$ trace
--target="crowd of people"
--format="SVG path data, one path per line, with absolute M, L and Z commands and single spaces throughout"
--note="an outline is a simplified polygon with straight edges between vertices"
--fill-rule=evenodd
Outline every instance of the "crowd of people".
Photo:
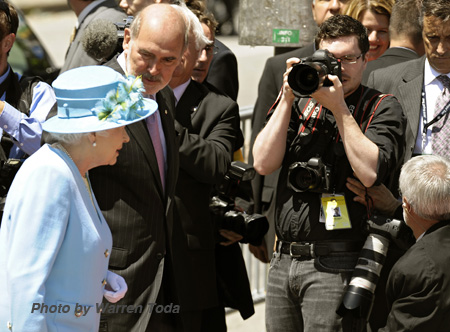
M 254 314 L 251 290 L 239 243 L 244 235 L 216 224 L 210 207 L 211 197 L 219 190 L 243 144 L 237 98 L 239 87 L 236 56 L 215 37 L 217 22 L 203 0 L 68 0 L 78 20 L 60 74 L 50 86 L 39 78 L 16 74 L 8 63 L 9 52 L 15 40 L 19 23 L 15 7 L 6 0 L 0 0 L 0 162 L 1 218 L 0 231 L 0 331 L 92 331 L 133 332 L 156 331 L 226 332 L 225 307 L 237 308 L 244 320 Z M 258 173 L 252 183 L 252 212 L 265 214 L 277 233 L 248 247 L 261 262 L 270 263 L 267 288 L 265 322 L 267 331 L 449 331 L 450 321 L 450 254 L 450 140 L 450 0 L 313 0 L 311 9 L 318 31 L 312 43 L 269 58 L 260 79 L 252 120 L 251 152 L 248 161 Z M 108 53 L 86 48 L 86 34 L 98 38 L 98 31 L 127 18 L 132 17 L 123 30 L 123 41 L 117 42 L 115 32 Z M 400 224 L 401 236 L 393 235 L 389 224 L 393 218 Z M 378 216 L 385 216 L 387 221 L 371 228 Z M 358 299 L 349 305 L 348 296 Z

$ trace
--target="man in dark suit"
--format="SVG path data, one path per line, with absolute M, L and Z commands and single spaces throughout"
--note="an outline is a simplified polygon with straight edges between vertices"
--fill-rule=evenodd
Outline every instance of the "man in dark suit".
M 118 7 L 115 0 L 106 0 L 102 1 L 94 0 L 68 0 L 69 5 L 76 15 L 78 20 L 76 28 L 71 37 L 71 43 L 68 49 L 63 67 L 61 69 L 61 73 L 70 69 L 90 65 L 96 65 L 100 63 L 99 59 L 95 59 L 88 55 L 84 49 L 82 43 L 83 36 L 89 24 L 97 20 L 107 20 L 113 23 L 123 22 L 123 21 L 126 16 Z
M 378 58 L 368 63 L 363 75 L 362 84 L 365 85 L 370 74 L 374 70 L 387 67 L 398 63 L 402 63 L 411 60 L 416 59 L 425 53 L 422 35 L 422 28 L 419 22 L 420 12 L 417 4 L 417 0 L 397 0 L 393 6 L 389 25 L 390 47 Z
M 438 156 L 425 155 L 412 158 L 403 166 L 400 177 L 400 186 L 403 197 L 403 213 L 406 223 L 412 230 L 417 241 L 395 265 L 390 273 L 386 291 L 390 311 L 386 326 L 378 331 L 448 331 L 450 324 L 450 271 L 448 267 L 450 263 L 450 160 Z
M 216 46 L 215 54 L 212 60 L 206 80 L 210 84 L 217 88 L 221 92 L 225 94 L 235 101 L 237 100 L 238 93 L 239 89 L 238 70 L 237 60 L 235 54 L 224 44 L 219 40 L 215 39 L 215 48 Z
M 386 93 L 393 93 L 400 102 L 407 118 L 405 161 L 409 160 L 413 154 L 432 154 L 448 155 L 448 150 L 437 150 L 432 147 L 433 136 L 445 127 L 450 125 L 450 120 L 448 113 L 437 120 L 435 113 L 435 104 L 441 94 L 449 93 L 448 88 L 440 80 L 439 76 L 450 77 L 450 46 L 447 40 L 450 35 L 450 8 L 447 0 L 423 0 L 421 12 L 422 32 L 426 56 L 408 62 L 377 70 L 370 74 L 367 85 Z M 435 118 L 437 122 L 432 123 Z M 438 109 L 437 114 L 442 110 Z
M 283 81 L 283 74 L 286 70 L 286 60 L 293 57 L 300 58 L 306 57 L 312 55 L 315 50 L 314 43 L 310 43 L 303 47 L 281 54 L 269 58 L 266 62 L 264 70 L 259 82 L 258 91 L 258 97 L 255 104 L 252 117 L 252 131 L 249 158 L 249 163 L 253 163 L 252 147 L 257 135 L 264 125 L 268 113 L 272 106 L 275 102 L 280 91 Z M 279 173 L 277 172 L 264 176 L 257 174 L 252 182 L 254 203 L 254 210 L 258 213 L 267 212 L 267 217 L 273 226 L 273 209 L 271 209 Z M 312 11 L 315 22 L 319 25 L 331 16 L 345 12 L 347 5 L 347 1 L 343 0 L 332 0 L 330 1 L 313 1 L 312 6 Z M 249 246 L 250 249 L 257 258 L 264 262 L 269 262 L 269 256 L 266 249 L 266 244 L 264 243 L 259 247 Z M 273 239 L 269 239 L 267 244 L 269 248 L 273 247 Z M 273 231 L 268 233 L 273 235 Z
M 210 90 L 204 85 L 191 79 L 199 54 L 207 46 L 215 44 L 204 35 L 202 26 L 193 12 L 186 8 L 191 28 L 188 48 L 184 54 L 182 63 L 177 67 L 169 84 L 173 90 L 177 103 L 175 114 L 175 129 L 179 138 L 180 168 L 175 194 L 176 213 L 174 218 L 182 224 L 182 236 L 186 238 L 188 246 L 187 250 L 178 245 L 174 250 L 174 256 L 185 256 L 185 260 L 178 259 L 180 265 L 176 266 L 177 271 L 191 271 L 192 276 L 185 274 L 186 286 L 178 290 L 184 326 L 182 331 L 226 331 L 225 310 L 218 293 L 218 286 L 216 274 L 215 249 L 216 242 L 215 229 L 209 207 L 212 190 L 222 182 L 232 160 L 233 152 L 242 146 L 243 138 L 239 127 L 240 123 L 238 105 L 228 97 Z M 251 302 L 251 295 L 249 287 L 246 294 Z M 241 276 L 234 274 L 238 283 Z
M 254 308 L 245 264 L 240 247 L 236 240 L 236 234 L 227 233 L 222 230 L 222 235 L 228 237 L 229 243 L 217 243 L 215 251 L 215 260 L 219 299 L 222 306 L 230 307 L 239 311 L 243 319 L 247 319 L 254 314 Z M 212 14 L 206 10 L 190 7 L 200 20 L 205 34 L 211 42 L 201 52 L 198 58 L 192 74 L 192 79 L 205 85 L 208 89 L 218 93 L 222 93 L 205 80 L 212 59 L 215 56 L 213 50 L 215 39 L 215 31 L 217 26 L 217 22 Z M 236 148 L 241 146 L 241 132 L 238 127 L 236 132 L 237 140 Z M 235 151 L 235 155 L 234 160 L 240 160 L 240 149 Z M 193 4 L 194 0 L 188 3 Z
M 123 276 L 129 285 L 127 296 L 119 303 L 137 309 L 132 312 L 103 314 L 100 330 L 117 332 L 144 331 L 173 331 L 179 315 L 159 314 L 150 310 L 152 304 L 170 304 L 175 297 L 172 248 L 173 231 L 177 228 L 173 221 L 173 200 L 179 165 L 178 146 L 175 134 L 173 117 L 175 106 L 173 94 L 167 85 L 180 61 L 187 44 L 187 29 L 183 13 L 170 5 L 164 4 L 154 4 L 144 9 L 137 16 L 129 29 L 125 29 L 123 48 L 125 52 L 106 64 L 120 72 L 142 76 L 146 96 L 153 98 L 158 102 L 158 111 L 145 122 L 141 122 L 128 126 L 130 141 L 122 150 L 116 164 L 109 168 L 103 167 L 95 169 L 91 174 L 91 181 L 100 207 L 111 229 L 114 243 L 111 254 L 110 269 Z

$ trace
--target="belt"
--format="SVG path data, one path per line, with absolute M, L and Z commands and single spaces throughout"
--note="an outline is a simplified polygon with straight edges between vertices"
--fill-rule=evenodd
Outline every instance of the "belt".
M 277 252 L 281 252 L 283 254 L 288 254 L 294 258 L 304 258 L 309 259 L 314 258 L 320 256 L 324 256 L 328 255 L 332 253 L 355 252 L 359 252 L 363 246 L 363 242 L 357 241 L 339 241 L 307 242 L 286 242 L 277 240 Z

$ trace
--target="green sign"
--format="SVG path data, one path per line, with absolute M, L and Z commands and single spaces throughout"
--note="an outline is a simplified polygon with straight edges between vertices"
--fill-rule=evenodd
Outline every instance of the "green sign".
M 298 44 L 299 42 L 299 30 L 291 29 L 273 29 L 273 33 L 272 42 L 278 44 Z

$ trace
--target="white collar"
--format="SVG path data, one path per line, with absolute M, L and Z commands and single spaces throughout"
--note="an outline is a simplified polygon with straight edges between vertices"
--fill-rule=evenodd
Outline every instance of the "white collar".
M 424 73 L 424 85 L 426 86 L 433 83 L 442 84 L 437 80 L 435 81 L 436 78 L 441 75 L 447 75 L 450 79 L 450 73 L 444 74 L 440 73 L 433 68 L 431 66 L 427 58 L 426 58 L 425 62 Z
M 120 66 L 126 75 L 128 75 L 127 70 L 125 55 L 125 53 L 123 52 L 117 57 L 117 61 Z
M 173 91 L 174 95 L 176 99 L 176 105 L 178 102 L 181 98 L 190 82 L 191 82 L 191 78 L 189 78 L 189 80 L 182 84 L 174 88 Z

